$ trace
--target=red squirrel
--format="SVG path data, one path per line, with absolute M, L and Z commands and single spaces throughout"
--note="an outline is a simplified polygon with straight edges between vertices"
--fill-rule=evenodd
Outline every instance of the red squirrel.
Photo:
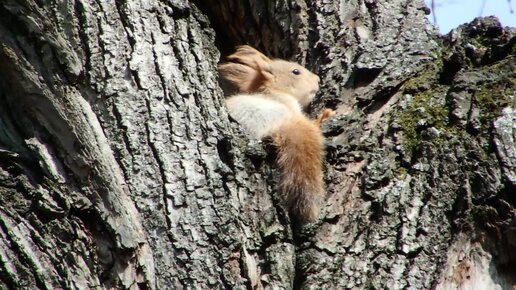
M 277 163 L 281 176 L 279 188 L 283 201 L 291 214 L 303 222 L 312 222 L 318 219 L 321 204 L 325 195 L 323 180 L 323 163 L 324 145 L 320 126 L 323 121 L 335 113 L 327 108 L 315 121 L 309 120 L 302 110 L 314 97 L 319 88 L 319 77 L 299 64 L 279 59 L 271 59 L 250 46 L 245 45 L 237 47 L 236 51 L 227 57 L 227 62 L 220 64 L 218 68 L 220 76 L 237 89 L 237 93 L 227 98 L 226 103 L 230 116 L 239 123 L 252 138 L 260 139 L 270 137 L 277 151 Z

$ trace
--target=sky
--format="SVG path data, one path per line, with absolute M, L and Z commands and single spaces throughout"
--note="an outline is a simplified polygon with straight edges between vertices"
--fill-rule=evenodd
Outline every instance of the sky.
M 492 15 L 497 16 L 503 26 L 516 27 L 516 0 L 434 0 L 435 6 L 435 14 L 437 21 L 437 25 L 442 34 L 446 34 L 452 29 L 462 24 L 467 23 L 479 16 L 488 16 Z M 431 0 L 425 0 L 426 5 L 431 8 Z M 429 20 L 433 23 L 433 14 L 428 15 Z

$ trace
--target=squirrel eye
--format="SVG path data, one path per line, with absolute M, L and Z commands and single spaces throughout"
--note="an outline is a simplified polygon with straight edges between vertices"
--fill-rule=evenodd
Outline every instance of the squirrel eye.
M 295 76 L 296 75 L 302 74 L 301 73 L 299 69 L 293 69 L 292 72 Z

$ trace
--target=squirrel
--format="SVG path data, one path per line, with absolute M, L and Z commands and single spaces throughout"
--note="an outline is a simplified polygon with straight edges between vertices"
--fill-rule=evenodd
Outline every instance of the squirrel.
M 323 176 L 323 159 L 324 149 L 323 138 L 320 126 L 325 119 L 335 114 L 334 110 L 326 109 L 312 122 L 303 112 L 303 108 L 307 106 L 314 97 L 319 88 L 320 78 L 299 64 L 279 59 L 271 59 L 250 46 L 245 45 L 237 47 L 236 51 L 227 57 L 227 62 L 220 64 L 218 70 L 221 78 L 236 89 L 237 93 L 227 98 L 225 102 L 230 116 L 242 126 L 252 138 L 259 139 L 270 138 L 277 151 L 277 158 L 276 162 L 280 172 L 280 195 L 289 212 L 302 222 L 313 222 L 318 218 L 321 204 L 325 195 Z

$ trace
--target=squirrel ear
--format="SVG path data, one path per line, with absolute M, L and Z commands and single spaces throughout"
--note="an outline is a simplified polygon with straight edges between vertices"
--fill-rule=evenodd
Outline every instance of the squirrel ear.
M 269 63 L 261 64 L 257 63 L 256 65 L 257 67 L 257 71 L 263 79 L 265 82 L 265 80 L 269 81 L 273 80 L 274 76 L 272 72 L 272 71 L 271 67 Z

